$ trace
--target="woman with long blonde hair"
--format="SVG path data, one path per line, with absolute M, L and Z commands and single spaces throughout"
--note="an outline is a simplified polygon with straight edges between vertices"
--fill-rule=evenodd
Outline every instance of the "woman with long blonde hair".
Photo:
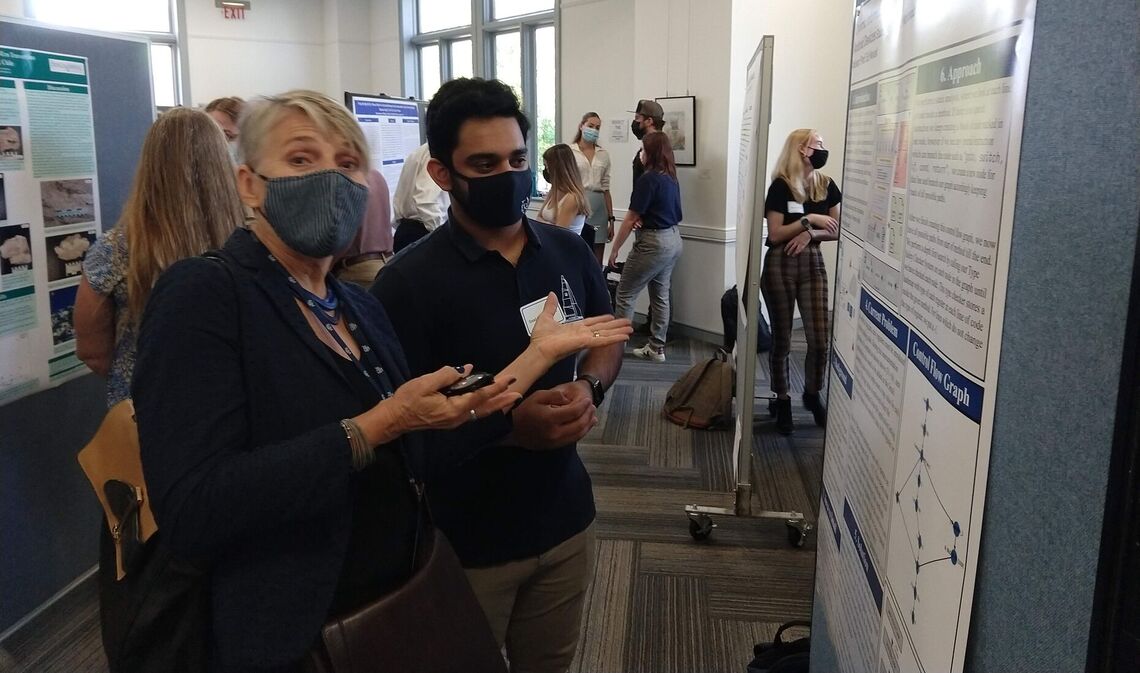
M 760 281 L 761 291 L 768 306 L 773 337 L 773 347 L 770 352 L 771 384 L 776 399 L 770 408 L 776 415 L 776 430 L 784 435 L 794 431 L 788 387 L 788 360 L 794 310 L 798 301 L 807 343 L 803 404 L 813 415 L 815 423 L 821 427 L 826 426 L 826 411 L 820 398 L 827 363 L 828 315 L 828 280 L 820 242 L 837 240 L 842 194 L 832 179 L 820 172 L 826 163 L 828 152 L 819 133 L 813 129 L 799 129 L 789 134 L 777 163 L 775 175 L 767 194 L 764 207 L 768 226 L 767 252 Z
M 539 213 L 539 219 L 551 224 L 570 229 L 581 236 L 587 215 L 591 212 L 573 152 L 566 144 L 556 144 L 547 149 L 543 155 L 544 166 L 543 177 L 551 185 Z
M 205 112 L 176 107 L 158 118 L 146 136 L 132 189 L 116 226 L 99 239 L 87 253 L 76 301 L 74 318 L 78 357 L 98 374 L 108 379 L 107 401 L 109 406 L 129 397 L 135 350 L 136 331 L 151 290 L 161 273 L 178 260 L 221 247 L 232 231 L 243 223 L 244 215 L 223 131 Z

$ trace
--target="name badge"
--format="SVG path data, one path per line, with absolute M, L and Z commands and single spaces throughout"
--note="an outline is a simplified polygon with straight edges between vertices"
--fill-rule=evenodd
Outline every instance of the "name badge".
M 548 297 L 544 297 L 519 308 L 528 336 L 532 335 L 535 324 L 543 311 Z M 564 312 L 560 304 L 555 307 L 554 321 L 560 324 L 566 321 Z
M 789 214 L 804 214 L 804 208 L 803 204 L 793 201 L 789 201 L 787 205 L 787 210 Z

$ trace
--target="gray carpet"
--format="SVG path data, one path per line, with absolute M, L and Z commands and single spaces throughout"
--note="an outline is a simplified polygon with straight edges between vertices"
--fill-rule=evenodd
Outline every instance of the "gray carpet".
M 648 363 L 628 356 L 621 376 L 599 413 L 600 423 L 580 445 L 580 452 L 593 478 L 598 511 L 597 565 L 583 620 L 583 638 L 572 670 L 576 673 L 725 673 L 743 671 L 755 642 L 770 640 L 778 624 L 791 619 L 810 618 L 815 542 L 814 532 L 799 550 L 788 546 L 784 524 L 778 521 L 721 517 L 710 541 L 699 543 L 690 538 L 684 505 L 732 506 L 732 433 L 685 430 L 661 419 L 660 410 L 669 386 L 695 363 L 711 356 L 714 348 L 701 342 L 677 341 L 670 344 L 667 364 Z M 31 671 L 47 673 L 104 673 L 106 669 L 99 640 L 96 589 L 93 579 L 82 584 L 0 645 L 0 673 Z M 754 442 L 753 509 L 799 510 L 815 521 L 822 462 L 823 431 L 812 426 L 810 414 L 795 405 L 796 434 L 789 438 L 774 434 L 763 402 L 757 402 L 757 422 Z M 802 334 L 795 334 L 791 382 L 797 391 L 802 385 Z M 757 394 L 767 394 L 767 358 L 762 356 L 757 379 Z

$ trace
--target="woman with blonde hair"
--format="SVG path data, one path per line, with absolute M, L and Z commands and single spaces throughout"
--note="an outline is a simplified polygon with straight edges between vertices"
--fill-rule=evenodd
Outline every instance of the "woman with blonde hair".
M 78 356 L 98 375 L 108 378 L 107 397 L 108 407 L 129 397 L 136 346 L 136 331 L 151 290 L 161 273 L 178 260 L 221 247 L 232 231 L 243 223 L 244 217 L 223 132 L 206 113 L 186 108 L 174 108 L 158 118 L 146 136 L 132 189 L 116 226 L 99 239 L 87 253 L 76 301 L 74 318 Z
M 581 236 L 587 218 L 591 211 L 572 150 L 566 144 L 556 144 L 547 149 L 543 155 L 544 166 L 543 177 L 551 185 L 539 213 L 539 219 L 554 225 L 570 229 Z
M 828 278 L 819 242 L 837 240 L 842 194 L 832 179 L 820 172 L 829 156 L 819 133 L 813 129 L 797 129 L 789 135 L 778 160 L 774 178 L 767 193 L 765 207 L 768 230 L 767 251 L 760 282 L 763 297 L 768 306 L 773 337 L 773 347 L 770 352 L 771 386 L 777 397 L 771 407 L 776 416 L 776 430 L 782 434 L 790 434 L 794 429 L 788 392 L 788 363 L 794 308 L 798 301 L 807 343 L 803 404 L 812 413 L 816 424 L 825 427 L 826 413 L 820 397 L 827 365 L 828 313 Z
M 423 481 L 427 465 L 452 462 L 510 430 L 505 414 L 554 364 L 583 349 L 623 342 L 631 331 L 627 322 L 601 316 L 559 325 L 552 320 L 557 302 L 551 293 L 524 352 L 480 388 L 471 384 L 472 365 L 459 362 L 413 379 L 394 329 L 378 299 L 331 274 L 334 258 L 360 231 L 368 196 L 369 152 L 362 130 L 342 105 L 317 92 L 298 90 L 253 102 L 242 119 L 237 187 L 243 203 L 255 214 L 248 227 L 233 232 L 215 260 L 194 257 L 176 264 L 158 281 L 140 327 L 138 360 L 133 388 L 143 471 L 158 532 L 171 555 L 205 568 L 205 631 L 212 672 L 322 670 L 313 661 L 327 659 L 321 628 L 357 632 L 360 621 L 340 622 L 368 606 L 372 617 L 419 619 L 403 631 L 369 633 L 368 649 L 385 653 L 368 664 L 372 671 L 451 670 L 423 662 L 449 656 L 479 634 L 500 665 L 492 633 L 469 588 L 452 592 L 421 612 L 414 606 L 436 599 L 433 581 L 408 582 L 445 568 L 445 542 L 427 518 Z M 464 433 L 443 432 L 480 419 L 492 424 Z M 497 670 L 464 660 L 458 669 Z M 344 648 L 357 657 L 363 637 Z M 463 579 L 457 560 L 450 567 Z
M 603 263 L 604 248 L 607 242 L 613 238 L 615 221 L 610 188 L 612 163 L 608 151 L 598 143 L 601 125 L 600 116 L 595 112 L 587 112 L 582 118 L 570 147 L 575 157 L 591 211 L 583 229 L 583 238 L 592 246 L 599 264 Z

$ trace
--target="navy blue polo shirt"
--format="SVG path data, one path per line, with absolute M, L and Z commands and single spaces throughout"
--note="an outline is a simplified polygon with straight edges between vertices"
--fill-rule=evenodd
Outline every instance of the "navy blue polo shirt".
M 682 217 L 679 187 L 677 180 L 666 174 L 654 171 L 646 171 L 636 180 L 628 209 L 642 215 L 642 229 L 667 229 L 677 225 Z
M 523 220 L 528 240 L 515 267 L 497 252 L 485 250 L 459 226 L 450 221 L 402 252 L 386 265 L 370 291 L 382 301 L 403 346 L 413 377 L 436 370 L 443 366 L 472 363 L 476 370 L 496 374 L 526 349 L 530 339 L 521 309 L 554 291 L 568 321 L 612 312 L 602 272 L 588 244 L 571 230 Z M 465 567 L 489 566 L 541 554 L 585 529 L 595 517 L 591 480 L 573 445 L 542 451 L 494 445 L 511 427 L 502 415 L 466 424 L 452 433 L 436 433 L 437 441 L 429 441 L 427 493 L 437 526 L 448 536 Z M 559 362 L 535 384 L 534 390 L 547 389 L 574 379 L 574 356 Z M 474 453 L 462 448 L 471 443 L 480 446 Z M 440 470 L 440 459 L 451 464 Z

